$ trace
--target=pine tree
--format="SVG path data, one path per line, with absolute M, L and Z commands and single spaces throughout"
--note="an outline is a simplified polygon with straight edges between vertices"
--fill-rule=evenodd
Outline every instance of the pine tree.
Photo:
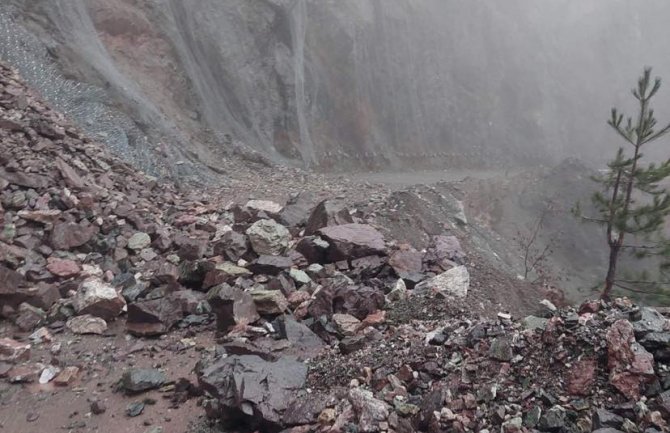
M 606 238 L 609 249 L 609 261 L 602 294 L 602 299 L 609 299 L 614 287 L 645 293 L 640 287 L 645 286 L 658 288 L 665 278 L 666 271 L 670 271 L 670 243 L 663 235 L 664 222 L 670 211 L 670 194 L 661 184 L 670 174 L 670 159 L 659 164 L 644 164 L 642 151 L 650 144 L 670 132 L 670 124 L 657 130 L 657 121 L 650 103 L 661 87 L 661 80 L 657 78 L 651 81 L 651 68 L 646 68 L 632 93 L 639 105 L 639 111 L 635 118 L 625 118 L 616 108 L 612 109 L 608 124 L 626 145 L 619 148 L 614 159 L 608 163 L 609 171 L 592 179 L 602 187 L 591 198 L 598 216 L 594 218 L 583 216 L 578 204 L 574 211 L 584 220 L 602 225 L 606 230 Z M 624 252 L 629 253 L 638 258 L 655 256 L 660 258 L 660 272 L 651 278 L 646 273 L 626 279 L 618 278 L 618 262 Z

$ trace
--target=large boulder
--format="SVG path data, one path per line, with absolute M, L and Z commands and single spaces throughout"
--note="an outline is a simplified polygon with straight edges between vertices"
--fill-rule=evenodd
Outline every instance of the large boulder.
M 633 401 L 640 398 L 642 385 L 654 379 L 654 360 L 652 355 L 648 352 L 635 340 L 634 329 L 630 322 L 626 320 L 618 320 L 607 330 L 606 337 L 608 353 L 608 366 L 610 373 L 609 379 L 611 384 L 625 396 Z
M 290 238 L 290 233 L 285 227 L 272 220 L 263 219 L 256 222 L 246 231 L 250 241 L 253 250 L 259 255 L 281 255 L 287 249 Z
M 330 200 L 324 200 L 317 205 L 312 212 L 306 224 L 305 233 L 306 236 L 311 236 L 324 227 L 349 224 L 354 222 L 348 209 L 343 203 Z
M 282 426 L 282 416 L 297 398 L 300 390 L 304 387 L 307 376 L 307 367 L 304 363 L 290 357 L 283 357 L 274 362 L 267 361 L 255 355 L 242 355 L 240 356 L 229 356 L 216 362 L 202 371 L 198 378 L 200 386 L 219 401 L 219 415 L 225 418 L 239 418 L 253 424 L 262 431 L 279 430 Z
M 326 227 L 319 230 L 318 234 L 324 238 L 329 244 L 327 259 L 332 262 L 355 259 L 375 255 L 386 255 L 386 247 L 382 234 L 371 226 L 363 224 L 350 224 Z
M 287 227 L 294 228 L 301 227 L 306 225 L 312 209 L 314 208 L 316 201 L 312 194 L 303 192 L 289 199 L 286 205 L 281 211 L 278 216 L 278 221 Z
M 73 299 L 73 303 L 76 313 L 80 315 L 87 314 L 101 318 L 108 322 L 113 320 L 121 314 L 126 304 L 124 298 L 118 293 L 114 287 L 97 278 L 90 278 L 81 283 Z
M 461 298 L 465 298 L 468 292 L 470 280 L 469 272 L 465 266 L 458 266 L 427 280 L 417 284 L 414 290 L 419 293 L 426 292 L 433 292 L 446 297 Z

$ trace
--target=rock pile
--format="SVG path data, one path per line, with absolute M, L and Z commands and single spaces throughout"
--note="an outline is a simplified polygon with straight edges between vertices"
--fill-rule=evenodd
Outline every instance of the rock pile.
M 309 197 L 295 197 L 286 205 L 254 199 L 244 205 L 230 204 L 215 196 L 190 195 L 136 172 L 84 137 L 25 88 L 14 73 L 0 65 L 0 318 L 12 322 L 16 333 L 0 339 L 0 376 L 11 383 L 36 382 L 70 387 L 80 370 L 76 365 L 47 365 L 31 360 L 31 349 L 62 331 L 82 335 L 108 334 L 118 320 L 127 332 L 138 337 L 157 337 L 178 327 L 216 327 L 219 344 L 197 364 L 198 384 L 169 384 L 199 399 L 208 415 L 247 431 L 393 432 L 538 431 L 554 432 L 623 431 L 629 433 L 667 431 L 670 412 L 670 330 L 667 320 L 655 310 L 637 307 L 623 300 L 610 304 L 590 302 L 573 311 L 544 308 L 540 314 L 519 321 L 502 312 L 496 320 L 483 320 L 460 314 L 438 321 L 430 320 L 429 310 L 438 305 L 467 306 L 471 266 L 457 238 L 447 234 L 434 236 L 425 252 L 388 240 L 370 220 L 333 199 L 311 204 Z M 165 372 L 153 369 L 125 369 L 119 383 L 128 394 L 141 393 L 173 382 Z M 408 306 L 425 306 L 426 316 L 403 317 L 396 312 Z M 125 409 L 128 417 L 142 414 L 144 402 L 134 402 Z M 91 413 L 104 413 L 100 401 L 91 402 Z

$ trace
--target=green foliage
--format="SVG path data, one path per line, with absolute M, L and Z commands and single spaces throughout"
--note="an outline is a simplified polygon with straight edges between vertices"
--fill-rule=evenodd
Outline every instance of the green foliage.
M 642 151 L 646 145 L 659 139 L 670 132 L 670 124 L 659 129 L 650 101 L 662 87 L 659 77 L 651 81 L 651 69 L 646 68 L 632 92 L 639 105 L 639 111 L 635 117 L 626 117 L 614 107 L 611 112 L 611 116 L 607 123 L 628 146 L 618 148 L 615 158 L 610 161 L 606 172 L 591 179 L 600 185 L 600 190 L 592 195 L 592 201 L 598 217 L 584 217 L 578 203 L 573 212 L 587 221 L 606 227 L 607 243 L 610 250 L 610 260 L 603 293 L 603 298 L 608 298 L 612 289 L 616 287 L 635 292 L 660 294 L 661 287 L 670 282 L 670 241 L 662 235 L 666 218 L 670 213 L 670 195 L 662 184 L 670 175 L 670 159 L 660 163 L 644 163 Z M 635 277 L 628 275 L 623 278 L 617 278 L 617 266 L 622 250 L 639 259 L 655 257 L 660 264 L 659 272 L 654 277 L 645 271 Z

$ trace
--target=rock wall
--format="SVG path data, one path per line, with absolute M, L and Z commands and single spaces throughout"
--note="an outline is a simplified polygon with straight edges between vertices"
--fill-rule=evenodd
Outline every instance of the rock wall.
M 40 74 L 69 78 L 96 88 L 73 96 L 66 87 L 60 94 L 74 113 L 105 112 L 73 116 L 107 140 L 118 153 L 152 171 L 183 161 L 215 165 L 225 153 L 254 150 L 273 160 L 326 168 L 348 168 L 485 165 L 547 161 L 576 152 L 581 158 L 598 156 L 607 131 L 603 121 L 611 104 L 622 99 L 644 63 L 656 65 L 658 73 L 670 72 L 664 40 L 664 24 L 659 18 L 670 6 L 659 0 L 646 1 L 644 10 L 634 2 L 595 0 L 584 2 L 515 0 L 507 2 L 448 0 L 252 0 L 54 0 L 10 1 L 0 9 L 0 32 L 30 37 L 30 47 L 21 38 L 8 39 L 0 53 L 45 93 L 53 93 L 53 83 L 46 82 Z M 24 51 L 42 53 L 26 63 Z M 32 80 L 27 72 L 31 67 L 39 71 Z M 98 120 L 103 117 L 116 119 L 109 125 Z M 176 167 L 185 174 L 189 167 Z

